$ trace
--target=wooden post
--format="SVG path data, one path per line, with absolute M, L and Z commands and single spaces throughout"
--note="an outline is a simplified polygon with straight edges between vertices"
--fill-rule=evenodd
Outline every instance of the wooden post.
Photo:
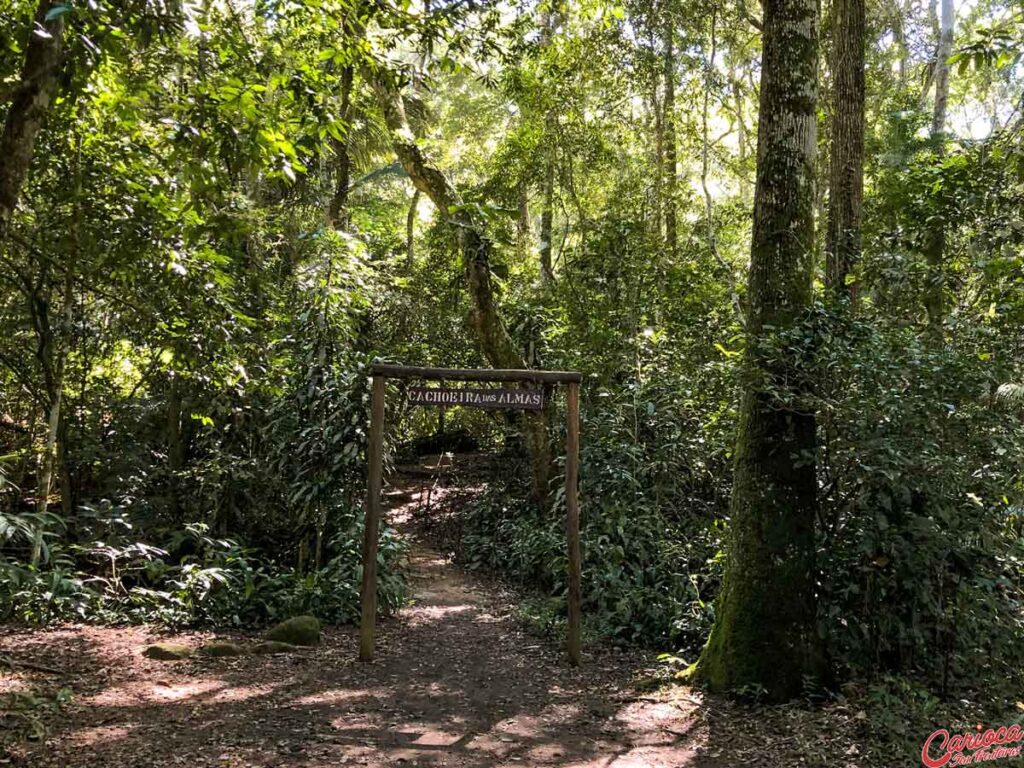
M 581 647 L 581 556 L 578 490 L 579 458 L 579 382 L 568 382 L 567 387 L 567 433 L 566 456 L 566 502 L 567 518 L 566 522 L 568 551 L 568 630 L 567 645 L 570 664 L 577 667 L 580 663 Z
M 377 601 L 376 579 L 382 480 L 384 413 L 385 409 L 385 376 L 375 375 L 372 380 L 372 401 L 371 420 L 368 449 L 368 478 L 362 556 L 363 571 L 361 589 L 360 661 L 371 661 L 374 653 L 374 638 Z

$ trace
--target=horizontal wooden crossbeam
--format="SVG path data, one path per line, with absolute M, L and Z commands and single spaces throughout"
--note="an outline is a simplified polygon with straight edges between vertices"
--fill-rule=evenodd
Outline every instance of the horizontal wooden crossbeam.
M 523 369 L 452 369 L 382 364 L 378 363 L 371 366 L 371 375 L 400 379 L 417 379 L 451 381 L 518 382 L 527 382 L 552 384 L 557 383 L 578 383 L 582 381 L 582 374 L 578 372 Z

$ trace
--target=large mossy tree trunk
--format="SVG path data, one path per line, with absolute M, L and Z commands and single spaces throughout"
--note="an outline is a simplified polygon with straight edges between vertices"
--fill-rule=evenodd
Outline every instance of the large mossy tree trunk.
M 833 39 L 832 74 L 834 85 L 830 148 L 829 199 L 826 245 L 826 284 L 832 297 L 856 297 L 856 283 L 850 279 L 861 254 L 862 241 L 861 230 L 863 201 L 865 106 L 865 0 L 833 0 Z
M 786 348 L 769 355 L 764 346 L 770 335 L 794 326 L 811 302 L 814 247 L 816 124 L 819 10 L 816 0 L 767 0 L 764 4 L 763 59 L 752 248 L 748 287 L 746 369 L 737 442 L 728 557 L 713 630 L 696 667 L 696 677 L 714 690 L 758 690 L 772 700 L 784 700 L 800 692 L 805 678 L 820 673 L 820 660 L 815 639 L 814 561 L 816 508 L 815 417 L 792 404 L 800 398 L 786 382 L 797 351 Z M 778 396 L 781 387 L 787 387 L 787 398 Z
M 47 19 L 52 4 L 49 0 L 40 0 L 34 19 L 24 41 L 25 58 L 21 73 L 20 82 L 13 92 L 0 137 L 0 239 L 5 237 L 34 154 L 36 140 L 50 111 L 57 92 L 62 65 L 64 14 Z
M 449 222 L 459 244 L 466 283 L 472 306 L 470 322 L 482 354 L 494 368 L 520 369 L 529 367 L 523 354 L 507 330 L 494 296 L 490 264 L 492 245 L 484 230 L 484 225 L 475 219 L 471 208 L 464 205 L 461 197 L 452 183 L 425 155 L 418 145 L 408 122 L 401 93 L 380 77 L 376 77 L 372 82 L 392 137 L 393 148 L 404 169 L 418 190 L 427 195 L 437 208 L 440 216 Z M 553 467 L 547 417 L 544 411 L 524 412 L 520 415 L 520 427 L 531 458 L 533 481 L 532 493 L 538 503 L 546 501 Z

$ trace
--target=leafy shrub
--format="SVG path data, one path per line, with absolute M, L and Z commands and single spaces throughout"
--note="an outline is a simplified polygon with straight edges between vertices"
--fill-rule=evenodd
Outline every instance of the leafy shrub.
M 1019 471 L 1010 457 L 1024 453 L 1024 425 L 1000 412 L 992 397 L 1003 374 L 987 355 L 985 333 L 959 333 L 953 343 L 942 346 L 921 339 L 913 329 L 886 327 L 875 318 L 821 314 L 808 320 L 801 343 L 808 343 L 810 365 L 818 381 L 814 407 L 820 412 L 824 447 L 819 465 L 822 491 L 821 557 L 823 634 L 838 665 L 857 674 L 896 672 L 921 678 L 941 693 L 985 679 L 996 685 L 1018 679 L 1024 656 L 1024 594 L 1020 588 L 1024 547 L 1014 502 L 1021 490 Z
M 0 732 L 4 745 L 25 739 L 42 740 L 46 738 L 48 732 L 44 721 L 46 716 L 59 711 L 72 701 L 73 695 L 70 687 L 62 687 L 52 694 L 33 690 L 13 690 L 0 693 Z
M 989 355 L 994 328 L 960 328 L 945 346 L 928 341 L 915 326 L 889 321 L 866 303 L 855 318 L 842 309 L 814 308 L 797 328 L 764 343 L 790 348 L 785 357 L 799 362 L 770 385 L 776 399 L 819 414 L 819 586 L 820 632 L 839 679 L 893 680 L 936 695 L 964 694 L 984 680 L 995 696 L 1012 694 L 1024 661 L 1024 548 L 1019 457 L 1024 454 L 1024 422 L 999 393 L 1001 383 L 1019 378 L 1019 372 Z M 611 638 L 669 646 L 691 661 L 709 631 L 722 560 L 719 546 L 728 526 L 728 457 L 732 440 L 731 373 L 710 363 L 680 379 L 655 348 L 645 360 L 640 377 L 587 391 L 581 460 L 585 616 L 595 631 Z M 532 603 L 531 621 L 544 632 L 555 632 L 565 610 L 564 514 L 560 496 L 550 510 L 539 511 L 521 498 L 525 483 L 514 478 L 492 488 L 464 510 L 460 554 L 470 567 L 492 569 L 538 590 L 542 596 Z
M 729 476 L 727 440 L 731 434 L 732 414 L 727 394 L 729 370 L 714 360 L 682 380 L 668 367 L 672 352 L 659 348 L 657 337 L 645 336 L 645 366 L 639 378 L 617 387 L 590 387 L 582 418 L 581 477 L 584 616 L 592 632 L 619 642 L 635 642 L 680 648 L 692 657 L 703 642 L 712 620 L 710 596 L 720 572 L 717 556 Z M 555 599 L 564 617 L 567 561 L 565 538 L 564 492 L 559 484 L 550 509 L 540 510 L 522 497 L 526 481 L 512 476 L 466 506 L 458 550 L 468 567 L 490 569 Z M 552 627 L 554 603 L 541 599 L 534 623 Z
M 71 548 L 78 560 L 63 552 L 39 568 L 7 560 L 0 569 L 0 603 L 4 618 L 39 624 L 61 619 L 94 620 L 105 622 L 155 622 L 170 626 L 259 626 L 293 615 L 311 613 L 330 623 L 350 622 L 358 615 L 361 572 L 359 542 L 362 529 L 362 517 L 353 515 L 326 546 L 330 556 L 321 568 L 305 573 L 279 566 L 231 540 L 211 537 L 203 524 L 190 526 L 171 539 L 172 548 L 186 548 L 194 552 L 173 563 L 167 550 L 133 542 L 120 548 L 98 542 Z M 396 610 L 404 600 L 405 584 L 397 566 L 407 547 L 391 528 L 382 530 L 379 551 L 379 604 L 384 611 Z M 75 569 L 76 563 L 87 566 L 84 572 Z M 97 559 L 107 563 L 105 570 L 98 567 Z

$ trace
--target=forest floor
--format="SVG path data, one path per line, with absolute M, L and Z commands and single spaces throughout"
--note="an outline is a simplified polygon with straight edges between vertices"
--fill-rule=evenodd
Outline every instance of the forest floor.
M 41 716 L 46 734 L 7 747 L 0 763 L 37 768 L 263 767 L 306 768 L 333 766 L 448 766 L 452 768 L 508 768 L 512 766 L 562 766 L 566 768 L 725 768 L 782 764 L 852 768 L 861 765 L 862 717 L 844 708 L 750 707 L 677 685 L 649 692 L 652 658 L 603 648 L 587 648 L 581 668 L 570 668 L 560 647 L 526 633 L 517 615 L 515 595 L 495 584 L 466 574 L 424 542 L 406 512 L 420 502 L 405 491 L 390 518 L 412 541 L 409 568 L 414 601 L 393 617 L 379 621 L 376 659 L 370 663 L 357 662 L 358 633 L 354 627 L 327 628 L 321 647 L 282 655 L 160 662 L 144 658 L 140 652 L 151 642 L 171 640 L 198 646 L 215 635 L 193 631 L 169 637 L 149 627 L 107 628 L 76 625 L 47 630 L 2 629 L 0 651 L 7 659 L 52 667 L 61 674 L 24 669 L 0 670 L 0 693 L 31 687 L 46 694 L 66 685 L 74 692 L 70 703 Z M 237 641 L 244 633 L 216 636 Z

